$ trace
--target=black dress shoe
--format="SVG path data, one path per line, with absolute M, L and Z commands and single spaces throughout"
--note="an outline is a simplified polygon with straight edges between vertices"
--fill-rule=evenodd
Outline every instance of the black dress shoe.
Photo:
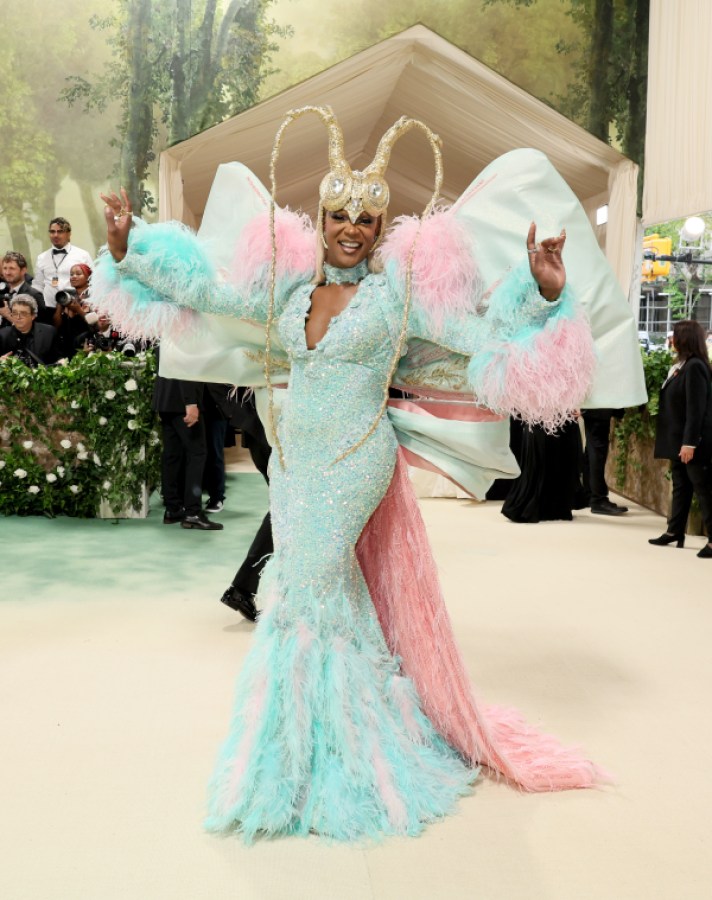
M 166 509 L 164 513 L 163 520 L 163 524 L 168 525 L 175 524 L 183 521 L 185 514 L 183 510 L 175 511 L 171 511 Z
M 211 521 L 202 511 L 194 515 L 185 515 L 181 522 L 181 527 L 187 529 L 195 529 L 207 531 L 222 530 L 223 524 Z
M 712 548 L 708 542 L 696 555 L 701 558 L 712 558 Z
M 238 591 L 232 584 L 224 593 L 221 598 L 221 602 L 238 612 L 245 618 L 250 621 L 255 622 L 259 616 L 259 612 L 256 608 L 253 598 Z
M 628 512 L 628 507 L 620 506 L 607 499 L 590 504 L 592 513 L 613 516 L 619 516 Z

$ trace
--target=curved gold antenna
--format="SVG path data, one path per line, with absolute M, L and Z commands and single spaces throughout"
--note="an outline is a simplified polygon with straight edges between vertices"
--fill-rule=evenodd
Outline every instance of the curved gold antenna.
M 343 134 L 331 107 L 306 106 L 288 111 L 276 134 L 270 159 L 270 184 L 271 190 L 269 212 L 269 225 L 271 241 L 270 283 L 265 342 L 265 355 L 264 372 L 268 394 L 268 414 L 270 429 L 274 438 L 281 467 L 285 468 L 284 453 L 276 429 L 271 378 L 271 331 L 274 320 L 277 248 L 275 226 L 276 190 L 276 166 L 285 130 L 296 120 L 306 114 L 317 114 L 327 128 L 329 140 L 329 158 L 332 168 L 345 166 Z
M 364 175 L 375 173 L 383 174 L 389 163 L 392 150 L 395 143 L 410 130 L 417 127 L 424 132 L 431 146 L 433 152 L 435 165 L 435 179 L 433 192 L 430 201 L 423 212 L 422 217 L 427 216 L 432 210 L 439 197 L 443 179 L 443 170 L 441 146 L 440 138 L 429 127 L 419 120 L 403 116 L 386 131 L 380 140 L 374 158 L 364 171 Z
M 402 117 L 381 138 L 373 163 L 365 170 L 364 174 L 369 171 L 379 158 L 379 153 L 384 161 L 383 166 L 387 165 L 392 147 L 396 140 L 413 127 L 418 127 L 425 132 L 433 151 L 435 167 L 435 179 L 434 190 L 430 200 L 420 217 L 419 226 L 408 253 L 406 268 L 406 286 L 403 316 L 398 341 L 384 385 L 382 402 L 377 414 L 365 435 L 356 443 L 335 459 L 333 465 L 339 462 L 357 450 L 371 437 L 378 427 L 389 402 L 389 388 L 399 363 L 403 346 L 407 339 L 408 320 L 410 311 L 412 295 L 412 265 L 416 247 L 421 231 L 423 221 L 432 211 L 439 197 L 443 176 L 443 170 L 440 138 L 423 123 L 418 120 Z

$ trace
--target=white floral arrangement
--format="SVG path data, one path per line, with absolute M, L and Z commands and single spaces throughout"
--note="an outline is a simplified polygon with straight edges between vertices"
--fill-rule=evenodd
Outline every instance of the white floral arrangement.
M 156 366 L 154 354 L 149 351 L 130 359 L 115 353 L 77 354 L 67 365 L 30 368 L 10 357 L 0 362 L 0 467 L 1 476 L 0 513 L 7 515 L 60 514 L 90 517 L 96 515 L 101 502 L 106 500 L 112 509 L 139 508 L 145 484 L 151 489 L 159 483 L 161 443 L 156 441 L 157 425 L 151 402 Z

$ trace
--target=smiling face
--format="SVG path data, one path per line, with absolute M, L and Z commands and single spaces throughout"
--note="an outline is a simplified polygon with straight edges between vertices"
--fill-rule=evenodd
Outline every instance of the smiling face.
M 79 293 L 86 289 L 88 282 L 88 278 L 83 269 L 79 266 L 73 266 L 70 271 L 70 281 L 71 287 Z
M 377 238 L 382 218 L 363 213 L 354 225 L 344 210 L 334 212 L 326 211 L 324 219 L 324 237 L 327 245 L 325 262 L 338 268 L 351 268 L 367 258 Z

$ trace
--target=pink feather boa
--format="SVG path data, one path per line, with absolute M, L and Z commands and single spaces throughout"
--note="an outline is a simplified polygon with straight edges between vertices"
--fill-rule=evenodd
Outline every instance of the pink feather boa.
M 465 229 L 449 208 L 436 210 L 423 220 L 422 226 L 417 216 L 397 218 L 385 237 L 380 253 L 385 264 L 394 263 L 398 268 L 399 277 L 404 278 L 409 252 L 417 236 L 417 244 L 413 260 L 412 283 L 415 300 L 428 312 L 430 320 L 437 330 L 445 315 L 458 315 L 474 311 L 481 296 L 482 288 L 479 275 L 472 251 L 471 240 Z
M 310 276 L 314 271 L 316 240 L 314 227 L 308 215 L 277 207 L 275 211 L 275 232 L 277 248 L 277 258 L 276 275 L 278 279 L 296 275 Z M 231 279 L 238 287 L 247 288 L 265 276 L 265 270 L 270 266 L 272 251 L 269 223 L 269 211 L 265 211 L 247 224 L 242 232 L 233 260 Z

